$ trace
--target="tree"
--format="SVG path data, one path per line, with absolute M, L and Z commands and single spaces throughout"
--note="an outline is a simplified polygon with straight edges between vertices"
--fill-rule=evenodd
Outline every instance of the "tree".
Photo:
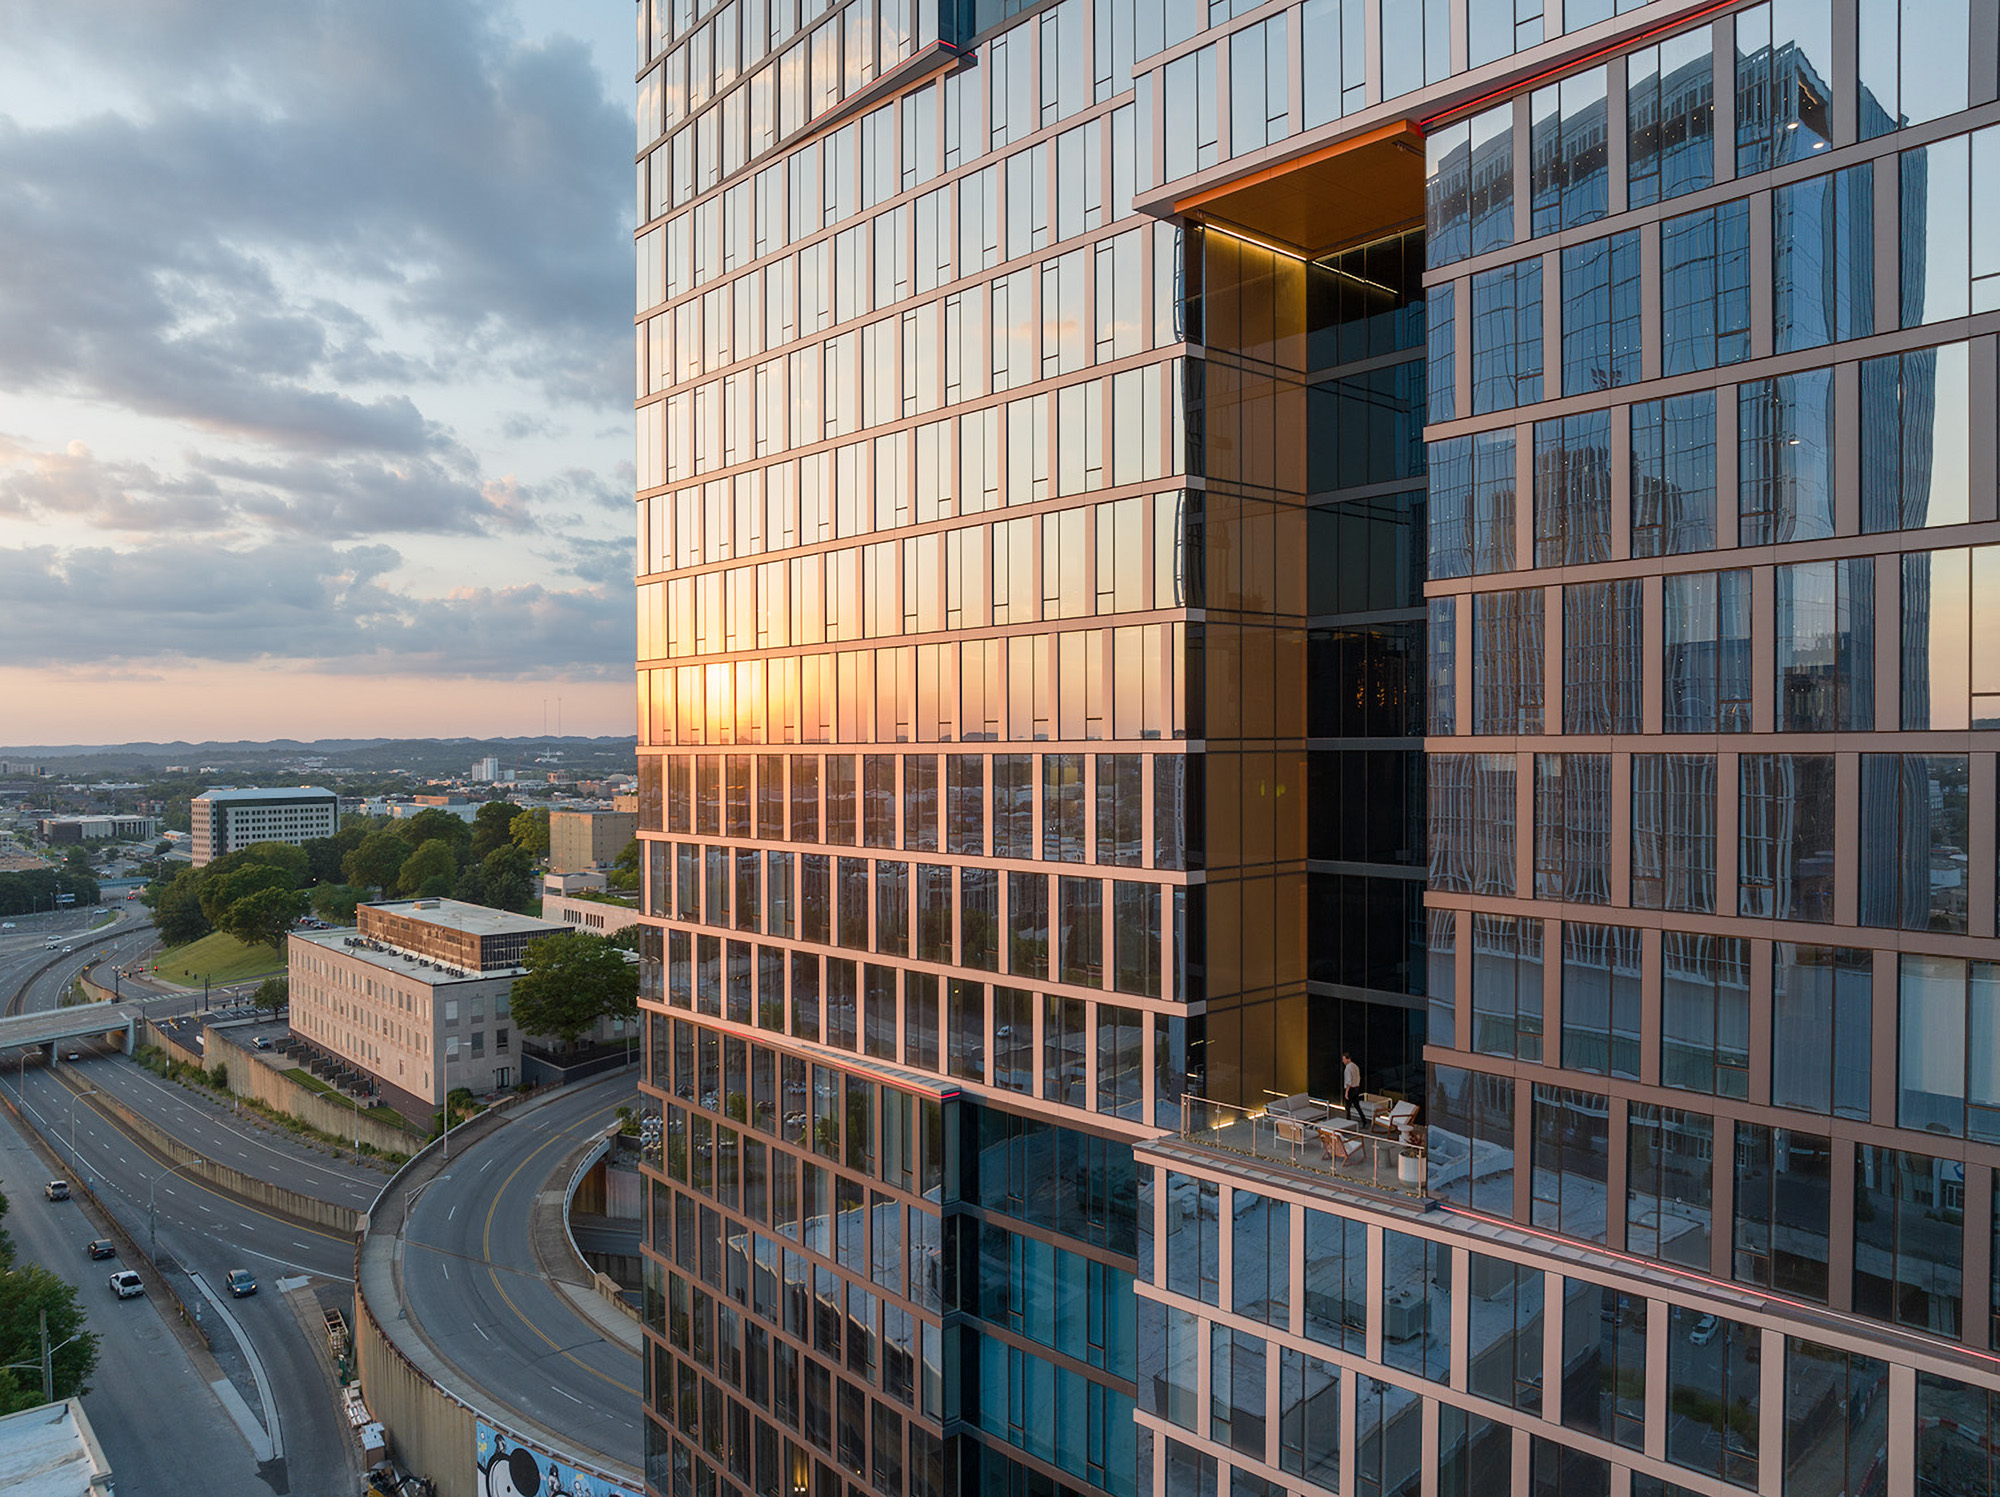
M 307 901 L 304 895 L 288 888 L 263 888 L 231 904 L 224 912 L 218 927 L 246 945 L 266 945 L 282 957 L 285 953 L 285 939 L 293 924 L 305 910 Z
M 495 800 L 481 805 L 472 824 L 470 857 L 476 861 L 483 861 L 494 849 L 508 844 L 512 839 L 512 822 L 522 809 L 508 800 Z
M 281 869 L 291 878 L 291 887 L 299 887 L 311 877 L 311 859 L 306 847 L 285 843 L 268 841 L 247 845 L 229 856 L 230 866 L 235 867 L 251 864 Z
M 566 1050 L 602 1019 L 635 1016 L 638 987 L 638 968 L 605 938 L 580 932 L 545 936 L 529 942 L 522 956 L 523 972 L 515 981 L 510 998 L 512 1016 L 523 1035 L 549 1036 Z
M 394 891 L 401 866 L 410 854 L 410 847 L 397 832 L 387 827 L 382 827 L 368 833 L 343 860 L 342 867 L 347 884 L 379 888 L 386 892 Z
M 88 848 L 80 844 L 69 847 L 64 854 L 64 867 L 69 873 L 89 876 L 93 867 L 92 854 Z
M 274 1015 L 288 1004 L 288 984 L 285 978 L 271 977 L 261 983 L 253 996 L 255 1006 Z
M 367 891 L 352 885 L 340 883 L 327 883 L 316 887 L 311 896 L 312 911 L 320 918 L 334 925 L 349 926 L 356 922 L 356 907 L 367 897 Z
M 88 1393 L 88 1380 L 97 1362 L 98 1338 L 84 1329 L 85 1321 L 76 1290 L 57 1275 L 38 1264 L 16 1264 L 13 1242 L 4 1231 L 0 1233 L 0 1297 L 0 1363 L 25 1364 L 10 1370 L 0 1370 L 0 1414 L 15 1413 L 45 1402 L 38 1368 L 42 1346 L 42 1314 L 46 1311 L 48 1343 L 52 1351 L 53 1393 L 57 1400 Z M 5 1197 L 0 1195 L 0 1217 L 9 1209 Z
M 274 865 L 252 863 L 216 871 L 215 865 L 198 872 L 201 908 L 212 926 L 226 929 L 227 913 L 231 907 L 252 895 L 268 890 L 290 891 L 294 887 L 291 872 Z
M 523 810 L 511 823 L 510 830 L 513 842 L 535 859 L 546 858 L 549 850 L 549 811 L 544 808 Z
M 526 851 L 510 843 L 500 845 L 487 854 L 479 866 L 486 902 L 494 907 L 517 912 L 527 912 L 536 902 L 531 857 Z
M 405 842 L 414 849 L 432 841 L 441 839 L 452 849 L 455 860 L 470 843 L 473 829 L 459 816 L 437 807 L 428 807 L 400 824 Z
M 206 935 L 214 928 L 201 906 L 199 875 L 192 868 L 182 868 L 170 882 L 149 885 L 144 898 L 153 910 L 155 925 L 162 940 L 170 947 L 182 945 Z
M 640 843 L 635 837 L 629 841 L 616 857 L 606 878 L 607 887 L 620 890 L 637 890 L 641 882 L 640 862 L 642 855 Z
M 377 824 L 373 818 L 355 817 L 344 822 L 332 837 L 310 839 L 302 845 L 308 861 L 307 880 L 311 885 L 338 883 L 343 879 L 343 867 L 346 856 L 361 843 Z
M 608 934 L 605 939 L 618 949 L 637 953 L 640 948 L 640 932 L 642 927 L 637 924 L 630 924 Z
M 451 843 L 442 839 L 433 839 L 422 843 L 405 859 L 398 872 L 396 883 L 398 890 L 407 895 L 423 894 L 425 885 L 432 880 L 443 879 L 446 892 L 457 880 L 459 865 L 456 849 Z

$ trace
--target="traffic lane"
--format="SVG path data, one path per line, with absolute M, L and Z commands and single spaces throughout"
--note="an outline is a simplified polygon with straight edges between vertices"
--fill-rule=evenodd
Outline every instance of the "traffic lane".
M 381 1170 L 332 1160 L 287 1134 L 271 1132 L 233 1112 L 227 1104 L 190 1094 L 180 1083 L 168 1081 L 109 1047 L 84 1045 L 78 1051 L 86 1058 L 74 1068 L 73 1078 L 84 1087 L 103 1090 L 183 1142 L 218 1161 L 316 1198 L 362 1208 L 373 1202 L 388 1177 Z
M 313 1341 L 321 1328 L 303 1325 L 277 1287 L 278 1279 L 292 1275 L 351 1284 L 352 1238 L 309 1228 L 244 1205 L 160 1164 L 93 1107 L 89 1098 L 78 1097 L 75 1118 L 78 1171 L 135 1241 L 155 1244 L 154 1255 L 196 1275 L 222 1296 L 231 1268 L 249 1268 L 259 1280 L 259 1293 L 228 1304 L 244 1333 L 240 1339 L 212 1313 L 205 1318 L 219 1357 L 237 1372 L 240 1389 L 284 1464 L 267 1467 L 273 1490 L 326 1491 L 307 1475 L 347 1469 L 350 1434 Z M 46 1073 L 29 1077 L 26 1106 L 34 1120 L 66 1148 L 69 1122 L 66 1102 L 58 1115 L 52 1094 L 73 1095 Z M 179 1277 L 176 1286 L 191 1303 L 199 1297 L 191 1284 Z M 156 1225 L 149 1228 L 148 1193 L 156 1208 Z M 262 1382 L 248 1368 L 252 1361 L 264 1370 Z M 277 1419 L 260 1394 L 268 1388 Z
M 293 1493 L 351 1491 L 359 1488 L 360 1470 L 356 1460 L 344 1487 L 331 1478 L 357 1455 L 337 1390 L 320 1355 L 325 1331 L 316 1310 L 305 1324 L 280 1287 L 280 1276 L 244 1262 L 228 1243 L 207 1239 L 176 1245 L 180 1261 L 225 1309 L 242 1333 L 238 1338 L 211 1304 L 204 1317 L 212 1342 L 220 1347 L 226 1339 L 257 1367 L 248 1377 L 258 1397 L 250 1399 L 283 1467 Z M 257 1292 L 238 1298 L 226 1286 L 230 1268 L 250 1267 L 258 1282 Z
M 40 1262 L 76 1287 L 90 1327 L 99 1337 L 98 1364 L 82 1402 L 108 1460 L 132 1491 L 197 1491 L 270 1497 L 246 1442 L 196 1369 L 150 1295 L 119 1302 L 106 1283 L 120 1261 L 89 1261 L 85 1244 L 100 1235 L 77 1202 L 46 1203 L 40 1190 L 48 1169 L 9 1116 L 0 1113 L 0 1187 L 14 1206 L 6 1220 L 18 1260 Z
M 542 1277 L 529 1240 L 533 1198 L 550 1185 L 550 1173 L 577 1143 L 602 1129 L 625 1094 L 622 1088 L 605 1096 L 581 1098 L 553 1118 L 545 1107 L 531 1129 L 509 1126 L 482 1140 L 475 1154 L 431 1184 L 406 1231 L 405 1282 L 417 1265 L 418 1288 L 405 1294 L 424 1328 L 464 1366 L 489 1366 L 497 1343 L 509 1352 L 509 1365 L 526 1372 L 506 1389 L 528 1398 L 547 1387 L 571 1405 L 636 1398 L 639 1371 L 635 1354 L 607 1339 Z M 602 1409 L 606 1426 L 637 1439 L 638 1421 Z M 619 1445 L 600 1447 L 616 1455 Z
M 88 943 L 79 942 L 74 952 L 57 954 L 60 958 L 53 967 L 28 979 L 24 988 L 18 979 L 15 985 L 22 997 L 13 1011 L 26 1013 L 51 1011 L 59 1006 L 61 998 L 75 980 L 97 965 L 108 963 L 123 965 L 134 959 L 153 939 L 154 932 L 150 926 L 120 931 L 107 931 Z
M 302 1272 L 351 1283 L 353 1238 L 307 1226 L 253 1207 L 172 1169 L 151 1155 L 94 1105 L 94 1099 L 72 1093 L 42 1067 L 27 1072 L 21 1105 L 38 1127 L 140 1243 L 148 1240 L 148 1202 L 154 1202 L 161 1243 L 178 1242 L 179 1231 L 219 1236 L 252 1262 L 244 1264 L 261 1273 Z M 74 1155 L 69 1149 L 74 1122 Z M 221 1263 L 220 1272 L 237 1264 Z
M 324 1333 L 320 1324 L 302 1325 L 279 1283 L 294 1274 L 312 1280 L 350 1282 L 352 1238 L 304 1227 L 241 1204 L 180 1174 L 167 1173 L 83 1098 L 78 1098 L 77 1151 L 88 1162 L 91 1134 L 97 1134 L 124 1164 L 143 1164 L 152 1174 L 107 1170 L 101 1185 L 115 1215 L 140 1242 L 148 1241 L 145 1186 L 151 1182 L 157 1207 L 157 1255 L 195 1276 L 223 1301 L 242 1332 L 240 1337 L 213 1311 L 205 1314 L 209 1335 L 284 1465 L 269 1467 L 275 1487 L 289 1483 L 294 1491 L 334 1490 L 308 1478 L 347 1468 L 351 1436 L 314 1342 Z M 258 1281 L 258 1292 L 239 1299 L 228 1294 L 228 1273 L 247 1268 Z M 184 1297 L 197 1298 L 193 1285 L 178 1280 Z M 29 1106 L 37 1105 L 37 1089 L 30 1084 Z
M 405 1234 L 404 1297 L 408 1313 L 442 1354 L 493 1392 L 554 1428 L 570 1432 L 610 1458 L 635 1466 L 640 1459 L 639 1358 L 622 1345 L 608 1340 L 541 1276 L 529 1240 L 530 1208 L 553 1171 L 576 1144 L 606 1126 L 632 1083 L 622 1076 L 590 1085 L 537 1111 L 530 1126 L 510 1124 L 481 1140 L 470 1155 L 433 1181 L 419 1200 Z

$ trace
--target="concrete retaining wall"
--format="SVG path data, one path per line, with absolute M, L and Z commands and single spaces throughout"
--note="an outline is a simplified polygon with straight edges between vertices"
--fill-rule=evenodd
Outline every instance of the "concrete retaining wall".
M 432 1479 L 442 1497 L 478 1497 L 479 1481 L 475 1463 L 476 1438 L 474 1410 L 442 1390 L 397 1350 L 382 1330 L 369 1303 L 357 1295 L 358 1324 L 355 1329 L 357 1368 L 370 1414 L 390 1432 L 393 1458 L 407 1473 Z
M 350 1207 L 321 1200 L 260 1179 L 213 1160 L 188 1147 L 109 1094 L 100 1092 L 94 1103 L 152 1151 L 176 1166 L 186 1166 L 185 1173 L 252 1205 L 313 1225 L 349 1234 L 358 1231 L 361 1214 Z
M 604 1192 L 602 1185 L 594 1183 L 598 1177 L 597 1166 L 613 1154 L 622 1123 L 615 1123 L 583 1156 L 573 1169 L 567 1188 L 563 1217 L 565 1241 L 576 1266 L 597 1294 L 633 1320 L 640 1319 L 639 1311 L 624 1298 L 621 1287 L 615 1279 L 594 1269 L 584 1257 L 568 1224 L 580 1193 L 601 1209 Z
M 119 1244 L 121 1256 L 127 1261 L 141 1264 L 149 1287 L 159 1290 L 162 1297 L 171 1305 L 186 1331 L 205 1348 L 212 1346 L 209 1334 L 178 1293 L 172 1282 L 160 1273 L 145 1246 L 132 1237 L 80 1175 L 63 1162 L 63 1156 L 11 1097 L 0 1091 L 0 1102 L 53 1173 L 69 1179 L 72 1194 L 88 1204 L 104 1227 Z
M 143 1041 L 163 1049 L 171 1059 L 206 1069 L 224 1065 L 231 1094 L 262 1103 L 335 1137 L 358 1140 L 386 1153 L 410 1153 L 424 1140 L 364 1113 L 357 1119 L 355 1110 L 302 1085 L 228 1038 L 226 1032 L 211 1028 L 204 1031 L 208 1052 L 192 1050 L 179 1043 L 148 1020 L 144 1026 Z
M 377 1317 L 377 1303 L 384 1313 L 398 1313 L 401 1237 L 413 1199 L 444 1168 L 440 1139 L 425 1146 L 390 1179 L 365 1217 L 356 1255 L 356 1365 L 369 1413 L 389 1430 L 392 1458 L 407 1472 L 432 1479 L 439 1497 L 482 1497 L 483 1489 L 476 1463 L 476 1423 L 481 1420 L 506 1432 L 510 1442 L 544 1450 L 544 1443 L 519 1436 L 504 1419 L 477 1410 L 441 1386 L 396 1345 Z M 465 1149 L 502 1123 L 509 1112 L 529 1099 L 513 1096 L 451 1130 L 454 1143 Z

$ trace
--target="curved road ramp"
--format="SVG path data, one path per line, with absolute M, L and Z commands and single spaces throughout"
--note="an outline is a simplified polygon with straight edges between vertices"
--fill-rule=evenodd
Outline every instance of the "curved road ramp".
M 367 1410 L 386 1428 L 393 1463 L 414 1478 L 429 1478 L 440 1497 L 479 1497 L 490 1490 L 630 1497 L 641 1495 L 640 1336 L 637 1322 L 598 1293 L 580 1260 L 552 1254 L 550 1244 L 568 1242 L 561 1220 L 576 1161 L 602 1137 L 618 1103 L 631 1101 L 633 1082 L 629 1072 L 494 1108 L 421 1151 L 390 1181 L 363 1220 L 357 1251 L 355 1351 Z

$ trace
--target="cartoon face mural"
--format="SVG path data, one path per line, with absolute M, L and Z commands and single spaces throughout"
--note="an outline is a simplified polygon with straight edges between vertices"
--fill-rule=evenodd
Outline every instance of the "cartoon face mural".
M 576 1467 L 480 1420 L 475 1423 L 479 1497 L 640 1497 L 636 1493 Z

